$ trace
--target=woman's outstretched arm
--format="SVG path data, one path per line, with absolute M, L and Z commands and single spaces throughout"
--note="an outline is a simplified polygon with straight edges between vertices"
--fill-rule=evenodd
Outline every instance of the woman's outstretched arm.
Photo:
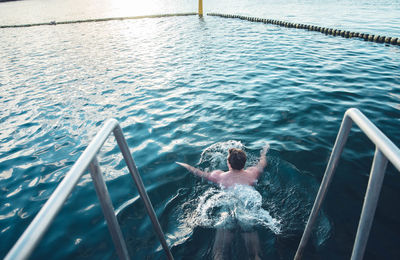
M 214 182 L 218 183 L 219 178 L 218 177 L 219 174 L 223 172 L 224 171 L 218 170 L 214 171 L 210 173 L 208 172 L 206 172 L 182 162 L 175 162 L 179 165 L 185 168 L 191 172 L 196 175 L 207 179 Z
M 260 158 L 258 164 L 254 166 L 247 169 L 247 170 L 255 175 L 255 178 L 258 178 L 261 173 L 262 173 L 264 169 L 267 165 L 267 161 L 266 154 L 267 153 L 269 149 L 269 145 L 267 145 L 261 150 L 260 154 Z

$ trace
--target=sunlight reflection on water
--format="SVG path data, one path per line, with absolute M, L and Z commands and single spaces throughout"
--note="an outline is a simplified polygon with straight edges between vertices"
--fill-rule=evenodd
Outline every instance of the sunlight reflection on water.
M 192 16 L 10 29 L 1 29 L 0 56 L 0 179 L 1 193 L 8 201 L 0 206 L 2 240 L 5 244 L 1 249 L 2 256 L 37 212 L 107 118 L 114 117 L 120 121 L 146 186 L 151 191 L 157 212 L 163 212 L 165 203 L 184 185 L 190 187 L 198 181 L 175 168 L 175 160 L 196 164 L 204 148 L 220 142 L 235 140 L 252 149 L 258 149 L 264 141 L 269 141 L 273 149 L 281 152 L 281 156 L 299 169 L 288 174 L 291 178 L 280 180 L 281 175 L 274 176 L 291 192 L 294 185 L 305 194 L 309 194 L 308 186 L 294 179 L 303 174 L 315 181 L 320 179 L 344 111 L 351 106 L 358 107 L 391 138 L 398 143 L 399 115 L 399 49 L 353 39 L 347 40 L 314 33 L 232 19 Z M 38 251 L 40 256 L 56 251 L 54 258 L 109 257 L 113 252 L 99 207 L 89 177 L 85 175 Z M 314 7 L 325 11 L 309 17 L 309 2 L 293 10 L 279 11 L 296 5 L 292 2 L 267 7 L 256 1 L 249 3 L 234 2 L 227 8 L 225 3 L 209 2 L 221 11 L 245 13 L 272 17 L 340 25 L 356 28 L 379 30 L 383 28 L 393 35 L 398 32 L 400 19 L 392 19 L 400 14 L 395 7 L 385 21 L 387 7 L 382 4 L 374 17 L 359 19 L 364 13 L 358 13 L 347 19 L 341 19 L 349 13 L 342 10 L 332 17 L 328 8 Z M 135 15 L 134 11 L 126 9 L 116 1 L 113 8 L 108 1 L 90 1 L 78 4 L 74 1 L 44 3 L 36 0 L 0 4 L 0 24 L 125 15 Z M 356 183 L 365 183 L 373 150 L 356 130 L 355 137 L 343 161 L 346 166 L 338 175 L 342 185 L 333 189 L 335 196 L 352 218 L 360 214 L 353 212 L 364 193 Z M 116 208 L 137 195 L 112 138 L 100 153 L 100 161 Z M 385 244 L 396 243 L 398 224 L 391 206 L 383 205 L 377 223 L 379 230 L 384 230 Z M 336 220 L 334 232 L 348 244 L 355 224 L 330 211 L 329 216 Z M 135 221 L 141 211 L 136 208 L 121 221 L 135 220 L 124 231 L 134 235 L 139 228 L 149 235 L 146 221 Z M 389 194 L 398 197 L 397 176 L 389 171 L 382 200 Z M 156 242 L 152 237 L 147 237 L 131 247 L 149 253 Z M 263 197 L 274 191 L 291 207 L 290 194 L 280 194 L 280 186 L 271 188 L 267 178 L 264 186 L 270 190 Z M 194 2 L 185 2 L 181 7 L 160 7 L 161 12 L 193 10 Z M 135 12 L 160 12 L 153 4 Z M 378 4 L 363 3 L 371 13 Z M 290 237 L 289 249 L 291 253 L 295 238 Z M 359 6 L 352 2 L 349 8 L 354 11 Z M 372 250 L 388 253 L 373 245 Z M 331 253 L 328 248 L 321 248 L 323 253 Z M 339 253 L 339 259 L 349 252 Z M 398 250 L 393 250 L 392 255 L 399 255 Z M 332 7 L 332 1 L 324 6 Z

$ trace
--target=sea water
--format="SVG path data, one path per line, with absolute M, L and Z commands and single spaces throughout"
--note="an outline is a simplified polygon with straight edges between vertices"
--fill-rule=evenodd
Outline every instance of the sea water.
M 396 145 L 400 143 L 398 132 L 400 125 L 400 51 L 399 47 L 323 35 L 319 33 L 233 19 L 188 16 L 7 29 L 0 29 L 0 258 L 6 254 L 107 119 L 114 116 L 120 122 L 135 160 L 175 258 L 210 258 L 216 230 L 234 208 L 239 219 L 250 218 L 260 239 L 263 257 L 270 259 L 292 259 L 304 228 L 344 112 L 351 107 L 360 108 Z M 307 259 L 342 259 L 350 256 L 370 170 L 374 147 L 356 127 L 352 132 L 307 251 Z M 400 11 L 397 1 L 349 1 L 204 1 L 205 11 L 247 15 L 399 37 Z M 115 258 L 116 254 L 89 175 L 85 174 L 33 254 L 33 258 L 78 259 Z M 197 1 L 149 1 L 148 5 L 125 1 L 51 1 L 33 0 L 0 3 L 0 25 L 32 23 L 108 17 L 196 11 Z M 111 137 L 100 153 L 99 160 L 132 258 L 163 258 L 164 254 L 155 235 L 138 194 L 114 141 Z M 364 259 L 399 259 L 398 236 L 400 232 L 399 209 L 395 202 L 400 198 L 400 176 L 389 164 Z M 226 169 L 226 152 L 229 147 L 243 148 L 249 156 L 248 165 L 256 163 L 261 149 L 268 141 L 271 148 L 268 153 L 268 165 L 255 186 L 244 190 L 224 191 L 217 186 L 192 175 L 174 162 L 182 161 L 206 170 Z M 239 234 L 235 239 L 236 256 L 240 259 L 246 256 Z M 241 194 L 251 199 L 250 208 L 241 203 Z

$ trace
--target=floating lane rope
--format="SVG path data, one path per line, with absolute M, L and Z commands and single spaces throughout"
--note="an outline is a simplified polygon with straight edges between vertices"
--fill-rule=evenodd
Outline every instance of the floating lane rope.
M 259 22 L 277 25 L 290 28 L 303 29 L 309 30 L 311 31 L 315 31 L 326 34 L 326 35 L 339 36 L 346 38 L 358 38 L 363 39 L 366 41 L 389 44 L 394 45 L 400 45 L 400 38 L 383 36 L 354 32 L 336 29 L 322 27 L 318 26 L 287 22 L 278 20 L 258 18 L 254 17 L 249 17 L 240 15 L 236 15 L 213 13 L 209 13 L 206 15 L 212 16 L 216 16 L 226 18 L 232 18 L 245 20 L 253 22 Z
M 159 18 L 163 17 L 182 16 L 186 16 L 197 15 L 197 13 L 177 13 L 175 14 L 167 14 L 151 15 L 141 16 L 119 17 L 102 18 L 92 19 L 76 20 L 66 21 L 62 21 L 58 22 L 54 21 L 42 23 L 25 24 L 13 25 L 0 25 L 0 29 L 3 28 L 13 28 L 28 27 L 39 26 L 50 25 L 71 24 L 78 23 L 99 22 L 109 21 L 120 20 L 140 19 L 147 18 Z

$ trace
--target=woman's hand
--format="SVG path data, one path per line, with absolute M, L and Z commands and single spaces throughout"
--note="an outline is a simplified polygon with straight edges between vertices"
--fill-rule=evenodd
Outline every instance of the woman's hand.
M 260 152 L 260 155 L 261 157 L 266 156 L 267 153 L 270 147 L 271 146 L 267 143 Z

